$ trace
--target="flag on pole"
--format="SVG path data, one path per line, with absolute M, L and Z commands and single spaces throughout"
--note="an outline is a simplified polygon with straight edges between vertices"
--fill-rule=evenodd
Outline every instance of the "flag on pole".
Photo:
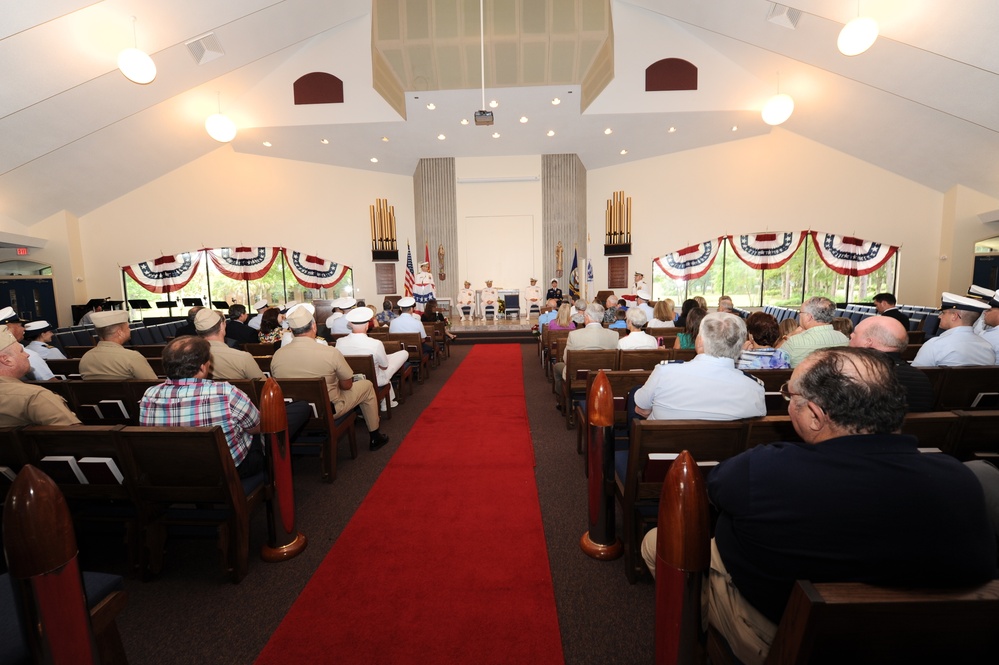
M 404 280 L 404 296 L 408 297 L 413 295 L 413 286 L 415 282 L 415 276 L 411 250 L 408 240 L 407 242 L 407 251 L 406 270 Z
M 571 300 L 574 302 L 580 298 L 580 289 L 578 265 L 578 252 L 575 248 L 571 268 L 569 283 L 569 292 Z
M 591 260 L 587 259 L 586 280 L 589 284 L 595 281 L 592 264 Z
M 428 243 L 425 240 L 425 262 L 432 265 L 431 262 Z

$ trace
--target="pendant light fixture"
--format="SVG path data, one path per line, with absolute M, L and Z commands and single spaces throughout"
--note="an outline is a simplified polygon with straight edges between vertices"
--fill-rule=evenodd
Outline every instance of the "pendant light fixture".
M 790 96 L 784 93 L 780 93 L 779 76 L 778 71 L 778 93 L 769 99 L 764 106 L 761 115 L 764 122 L 769 125 L 774 126 L 784 123 L 791 115 L 794 109 L 794 101 Z
M 210 137 L 221 143 L 226 143 L 230 142 L 235 138 L 237 131 L 235 124 L 232 120 L 225 115 L 221 113 L 220 94 L 219 91 L 218 113 L 210 115 L 205 122 L 205 128 Z
M 879 32 L 879 25 L 873 18 L 860 16 L 860 4 L 858 0 L 857 17 L 848 22 L 841 30 L 837 42 L 838 49 L 841 53 L 848 56 L 858 55 L 869 49 L 877 39 Z
M 133 16 L 133 47 L 125 49 L 119 53 L 117 61 L 118 68 L 126 78 L 138 84 L 147 84 L 154 80 L 156 73 L 156 66 L 150 56 L 137 48 L 136 24 L 136 17 Z

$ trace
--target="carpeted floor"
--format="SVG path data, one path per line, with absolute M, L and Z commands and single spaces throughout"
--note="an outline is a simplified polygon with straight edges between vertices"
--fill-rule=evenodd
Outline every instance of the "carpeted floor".
M 520 367 L 520 347 L 515 345 L 482 345 L 474 348 L 414 425 L 360 507 L 264 649 L 257 663 L 319 662 L 329 653 L 340 663 L 561 663 L 563 658 L 533 469 L 534 465 Z M 474 427 L 445 434 L 457 412 L 475 414 Z
M 126 579 L 129 601 L 118 622 L 131 665 L 206 663 L 245 664 L 254 661 L 362 503 L 407 434 L 474 346 L 455 346 L 452 359 L 444 361 L 382 427 L 392 438 L 390 445 L 373 453 L 362 447 L 357 460 L 348 459 L 345 443 L 339 449 L 338 479 L 332 484 L 320 484 L 317 458 L 295 458 L 294 470 L 298 528 L 309 537 L 309 546 L 300 557 L 278 564 L 267 564 L 255 556 L 266 536 L 263 511 L 256 512 L 252 525 L 249 575 L 238 585 L 230 584 L 220 569 L 213 541 L 169 540 L 162 574 L 148 582 Z M 566 430 L 532 344 L 519 347 L 526 407 L 536 464 L 535 477 L 566 664 L 652 663 L 654 588 L 649 579 L 629 586 L 621 562 L 595 562 L 581 553 L 578 542 L 586 526 L 586 487 L 581 458 L 575 451 L 575 432 Z M 80 536 L 81 559 L 85 568 L 120 573 L 125 570 L 123 546 L 113 535 L 93 533 Z M 441 437 L 449 437 L 478 428 L 484 410 L 460 409 L 434 426 Z M 453 541 L 455 534 L 445 522 L 426 537 Z M 489 378 L 514 370 L 512 366 L 488 367 Z M 345 662 L 330 654 L 316 662 Z M 346 568 L 339 573 L 348 580 L 356 573 Z

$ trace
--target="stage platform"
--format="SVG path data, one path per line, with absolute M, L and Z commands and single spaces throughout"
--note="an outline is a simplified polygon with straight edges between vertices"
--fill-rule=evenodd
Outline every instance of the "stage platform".
M 462 322 L 458 316 L 451 319 L 452 324 L 451 331 L 457 337 L 452 344 L 507 343 L 536 344 L 537 340 L 531 329 L 537 322 L 537 317 L 533 316 L 529 319 L 520 318 L 498 319 L 485 321 L 480 319 Z

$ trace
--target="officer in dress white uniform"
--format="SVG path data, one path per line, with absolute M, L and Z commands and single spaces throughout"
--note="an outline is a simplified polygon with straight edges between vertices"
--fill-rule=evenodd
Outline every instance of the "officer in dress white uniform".
M 247 323 L 247 326 L 259 332 L 262 320 L 263 313 L 269 308 L 267 300 L 259 299 L 253 304 L 253 308 L 256 313 Z
M 976 289 L 983 298 L 987 299 L 987 303 L 990 308 L 983 313 L 976 322 L 973 330 L 980 336 L 991 344 L 996 352 L 997 358 L 997 364 L 999 364 L 999 296 L 996 292 L 987 290 L 980 287 L 972 286 L 969 293 Z
M 541 299 L 542 296 L 541 287 L 537 285 L 537 279 L 532 277 L 530 280 L 530 285 L 524 291 L 525 302 L 523 307 L 524 315 L 527 319 L 536 309 L 539 315 L 543 302 Z
M 416 303 L 416 308 L 418 312 L 424 311 L 426 305 L 431 299 L 436 300 L 436 290 L 433 275 L 430 271 L 432 265 L 427 262 L 423 262 L 418 265 L 419 272 L 415 275 L 413 289 L 413 296 Z
M 457 304 L 458 308 L 461 313 L 461 321 L 470 320 L 474 319 L 475 293 L 471 288 L 471 282 L 465 280 L 463 289 L 459 290 L 457 298 Z
M 637 296 L 639 292 L 648 291 L 644 278 L 644 274 L 636 271 L 634 274 L 635 282 L 632 292 L 634 294 Z
M 983 366 L 996 364 L 996 351 L 990 343 L 974 332 L 973 327 L 976 320 L 985 310 L 989 309 L 989 304 L 981 301 L 946 292 L 942 296 L 942 303 L 939 327 L 945 332 L 925 341 L 911 364 L 915 367 L 956 366 Z
M 371 355 L 375 366 L 376 377 L 378 386 L 391 385 L 391 379 L 394 374 L 405 365 L 409 357 L 408 351 L 400 350 L 386 355 L 384 344 L 380 340 L 372 338 L 367 335 L 368 324 L 374 316 L 374 312 L 365 306 L 351 311 L 344 316 L 352 326 L 352 332 L 346 337 L 339 338 L 335 346 L 344 356 L 355 355 Z M 391 406 L 397 406 L 393 385 L 390 389 Z M 383 411 L 387 410 L 383 400 L 379 408 Z
M 646 315 L 647 320 L 655 319 L 653 307 L 649 303 L 651 296 L 647 291 L 642 290 L 635 293 L 638 308 L 642 310 Z
M 357 303 L 356 299 L 349 297 L 343 297 L 338 300 L 338 307 L 343 312 L 343 316 L 334 320 L 331 325 L 328 320 L 327 323 L 331 334 L 346 334 L 350 332 L 350 323 L 346 317 L 349 312 L 355 307 Z
M 57 348 L 50 344 L 54 334 L 54 328 L 46 320 L 40 320 L 31 322 L 25 325 L 25 339 L 29 341 L 27 348 L 37 353 L 46 360 L 55 359 L 66 359 L 65 355 Z
M 488 312 L 495 319 L 498 313 L 498 294 L 496 289 L 492 285 L 492 280 L 486 280 L 486 288 L 482 289 L 480 293 L 480 314 L 481 318 L 485 319 Z
M 36 351 L 25 347 L 24 351 L 28 355 L 30 364 L 30 377 L 37 381 L 45 381 L 54 378 L 54 374 L 48 366 L 43 357 Z M 24 323 L 11 307 L 0 308 L 0 326 L 5 324 L 17 342 L 21 342 L 25 335 Z
M 415 299 L 411 297 L 403 297 L 397 303 L 403 313 L 391 322 L 389 328 L 389 333 L 410 333 L 415 332 L 420 333 L 421 337 L 425 339 L 428 337 L 425 327 L 419 317 L 413 315 L 413 309 L 415 305 Z

